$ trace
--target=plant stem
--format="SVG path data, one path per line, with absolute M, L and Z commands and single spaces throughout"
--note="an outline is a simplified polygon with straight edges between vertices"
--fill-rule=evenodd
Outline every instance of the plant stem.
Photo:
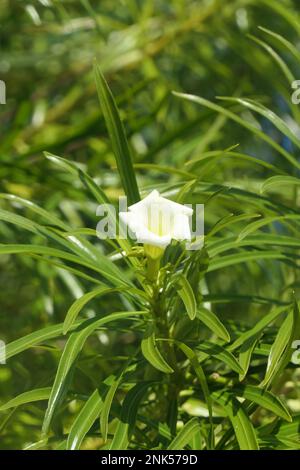
M 147 260 L 147 279 L 151 282 L 155 283 L 157 279 L 160 266 L 160 258 L 152 259 L 154 258 L 148 257 Z

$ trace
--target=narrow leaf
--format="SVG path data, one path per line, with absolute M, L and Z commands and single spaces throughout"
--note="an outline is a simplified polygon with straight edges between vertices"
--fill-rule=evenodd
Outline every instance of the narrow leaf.
M 259 338 L 262 334 L 260 332 L 255 335 L 252 336 L 246 340 L 240 349 L 239 359 L 239 363 L 243 369 L 243 373 L 239 376 L 240 381 L 244 380 L 247 374 L 249 367 L 251 359 L 252 354 L 254 350 Z
M 85 294 L 81 297 L 76 300 L 71 306 L 68 311 L 64 323 L 63 330 L 63 334 L 67 333 L 79 314 L 82 309 L 89 301 L 98 296 L 102 296 L 108 293 L 117 292 L 125 289 L 119 288 L 121 289 L 108 288 L 102 286 L 94 290 Z
M 134 386 L 127 394 L 123 403 L 122 407 L 121 414 L 114 437 L 110 445 L 110 450 L 124 450 L 128 447 L 130 440 L 131 435 L 134 429 L 135 424 L 139 405 L 144 396 L 152 382 L 143 382 Z
M 198 418 L 195 417 L 188 421 L 169 445 L 167 450 L 180 450 L 184 448 L 193 438 L 195 434 L 200 433 L 200 429 L 199 422 Z
M 100 427 L 102 436 L 105 442 L 107 439 L 108 427 L 108 423 L 109 415 L 114 396 L 123 376 L 121 373 L 120 377 L 116 378 L 111 385 L 105 397 L 101 414 L 100 421 Z
M 229 368 L 233 370 L 239 374 L 243 374 L 243 370 L 234 355 L 222 346 L 205 341 L 202 341 L 197 347 L 200 351 L 198 358 L 201 362 L 208 357 L 215 357 L 219 360 L 225 363 Z
M 43 433 L 47 433 L 54 413 L 61 402 L 67 390 L 67 385 L 69 380 L 72 367 L 73 366 L 87 339 L 96 329 L 110 322 L 118 320 L 130 318 L 137 315 L 142 315 L 146 312 L 116 312 L 105 317 L 89 320 L 80 325 L 78 330 L 71 334 L 64 349 L 59 363 L 56 375 L 49 400 L 48 405 L 43 424 Z
M 275 380 L 289 361 L 292 355 L 293 351 L 291 346 L 294 340 L 295 339 L 299 338 L 300 328 L 300 314 L 297 302 L 295 300 L 293 309 L 288 315 L 282 324 L 278 332 L 275 340 L 271 348 L 269 356 L 265 378 L 261 384 L 261 387 L 269 387 Z
M 0 412 L 12 408 L 25 404 L 29 403 L 48 399 L 51 391 L 51 387 L 46 387 L 25 392 L 12 399 L 3 405 L 0 406 Z
M 205 324 L 208 328 L 225 341 L 228 342 L 230 341 L 230 336 L 227 330 L 223 324 L 215 314 L 209 310 L 203 307 L 200 307 L 197 312 L 197 318 Z
M 111 141 L 112 146 L 115 156 L 122 184 L 125 192 L 128 198 L 128 205 L 132 204 L 140 200 L 140 196 L 133 167 L 132 160 L 125 132 L 115 101 L 106 81 L 101 72 L 97 63 L 95 63 L 94 68 L 97 89 L 101 107 Z
M 179 287 L 178 291 L 177 291 L 185 306 L 189 317 L 192 320 L 194 320 L 196 316 L 197 312 L 197 305 L 195 297 L 191 286 L 187 279 L 183 275 L 179 277 L 178 282 Z
M 142 352 L 144 356 L 149 362 L 151 365 L 160 371 L 166 373 L 173 373 L 174 371 L 169 365 L 163 357 L 158 348 L 156 344 L 154 325 L 151 323 L 147 329 L 144 337 L 142 341 L 141 346 Z
M 214 448 L 214 437 L 213 420 L 213 416 L 212 401 L 205 374 L 198 360 L 197 356 L 192 349 L 185 344 L 181 342 L 177 342 L 179 347 L 189 360 L 197 376 L 200 385 L 202 389 L 205 400 L 208 408 L 210 424 L 209 448 L 212 449 Z
M 265 391 L 257 387 L 251 385 L 247 385 L 247 386 L 235 388 L 233 391 L 236 396 L 242 397 L 252 402 L 256 403 L 262 407 L 271 411 L 276 415 L 282 418 L 287 421 L 291 422 L 292 420 L 289 412 L 285 406 L 280 399 L 268 391 Z
M 225 392 L 213 392 L 212 397 L 216 402 L 222 406 L 231 422 L 234 431 L 240 448 L 242 450 L 258 450 L 259 448 L 255 431 L 251 422 L 247 415 L 246 411 L 241 403 L 230 394 Z
M 299 186 L 300 184 L 300 179 L 292 176 L 274 176 L 269 178 L 265 181 L 264 182 L 261 187 L 261 193 L 271 190 L 269 189 L 280 188 L 283 186 L 288 186 L 295 185 Z
M 100 414 L 103 404 L 101 396 L 98 389 L 96 389 L 86 402 L 83 407 L 80 411 L 71 428 L 67 441 L 66 450 L 75 450 L 79 449 L 83 439 L 92 426 L 93 424 Z

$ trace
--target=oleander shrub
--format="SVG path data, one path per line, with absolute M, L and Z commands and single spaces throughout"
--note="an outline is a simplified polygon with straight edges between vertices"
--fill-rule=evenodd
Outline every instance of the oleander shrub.
M 36 2 L 5 1 L 0 5 L 2 54 L 0 60 L 0 78 L 6 82 L 6 105 L 1 105 L 0 180 L 0 353 L 0 449 L 137 449 L 248 450 L 300 449 L 299 362 L 300 327 L 299 294 L 300 201 L 299 196 L 300 149 L 298 87 L 300 64 L 299 37 L 299 6 L 290 0 L 274 1 L 121 1 L 117 10 L 112 1 L 55 1 Z M 119 197 L 126 195 L 129 206 L 139 204 L 139 211 L 129 219 L 138 236 L 98 238 L 99 206 L 109 208 L 110 220 L 119 228 Z M 161 217 L 157 227 L 143 226 L 145 199 L 152 194 Z M 185 241 L 194 225 L 197 205 L 204 206 L 204 233 Z M 161 228 L 170 210 L 175 223 L 166 230 Z M 194 219 L 188 221 L 187 205 L 194 210 Z

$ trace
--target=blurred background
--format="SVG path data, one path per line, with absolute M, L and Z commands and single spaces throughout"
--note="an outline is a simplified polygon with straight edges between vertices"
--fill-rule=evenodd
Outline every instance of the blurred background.
M 32 201 L 74 227 L 96 227 L 95 202 L 80 180 L 54 166 L 42 153 L 47 151 L 78 163 L 89 173 L 114 202 L 122 192 L 113 156 L 98 101 L 92 67 L 96 58 L 116 98 L 131 146 L 141 189 L 176 185 L 186 162 L 208 151 L 223 149 L 239 144 L 238 151 L 279 166 L 283 172 L 290 167 L 287 161 L 279 158 L 274 149 L 235 122 L 207 108 L 179 99 L 171 91 L 190 93 L 215 101 L 216 96 L 247 96 L 258 100 L 285 118 L 286 122 L 299 133 L 296 123 L 300 113 L 295 105 L 291 111 L 291 86 L 275 61 L 253 37 L 276 44 L 285 64 L 295 77 L 300 79 L 300 66 L 280 43 L 257 27 L 263 27 L 276 32 L 298 46 L 300 29 L 299 2 L 295 0 L 118 0 L 0 0 L 0 79 L 6 82 L 6 104 L 0 106 L 0 207 L 34 218 L 29 209 L 4 196 L 12 194 Z M 38 258 L 2 255 L 0 261 L 0 338 L 11 341 L 46 325 L 62 321 L 72 300 L 90 286 L 87 280 L 81 281 L 54 266 L 45 265 Z M 286 301 L 285 287 L 296 280 L 286 275 L 283 267 L 266 260 L 263 266 L 239 267 L 229 276 L 226 270 L 206 280 L 208 293 L 225 297 L 228 292 Z M 28 389 L 43 386 L 56 369 L 60 349 L 44 350 L 29 350 L 6 366 L 0 366 L 0 400 L 4 401 Z M 222 161 L 207 167 L 198 174 L 206 185 L 195 195 L 197 203 L 206 203 L 212 192 L 211 185 L 232 185 L 256 192 L 258 182 L 271 176 L 269 168 L 241 163 L 236 165 Z M 15 448 L 37 437 L 44 410 L 33 407 L 29 410 L 19 411 L 0 440 L 0 448 Z M 230 200 L 214 198 L 206 214 L 206 231 L 227 213 L 246 209 L 246 202 L 237 194 Z M 285 149 L 299 156 L 291 141 L 270 125 L 268 120 L 241 108 L 241 115 Z M 262 301 L 256 304 L 221 302 L 215 307 L 223 318 L 246 317 L 264 311 L 266 302 Z M 36 235 L 0 221 L 0 243 L 35 243 Z M 100 307 L 110 312 L 117 301 L 113 295 Z M 131 337 L 127 335 L 118 339 L 130 348 Z M 230 104 L 231 109 L 239 110 L 237 104 Z M 91 364 L 90 374 L 96 373 Z

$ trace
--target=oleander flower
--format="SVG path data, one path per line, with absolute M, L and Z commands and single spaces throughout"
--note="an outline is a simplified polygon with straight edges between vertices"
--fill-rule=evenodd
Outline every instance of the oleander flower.
M 120 212 L 120 218 L 127 226 L 136 239 L 138 243 L 143 243 L 146 255 L 154 259 L 161 257 L 166 247 L 170 244 L 172 239 L 181 241 L 184 240 L 191 240 L 191 234 L 189 218 L 194 211 L 190 208 L 162 197 L 156 189 L 146 197 L 141 201 L 132 205 L 128 208 L 128 212 Z

